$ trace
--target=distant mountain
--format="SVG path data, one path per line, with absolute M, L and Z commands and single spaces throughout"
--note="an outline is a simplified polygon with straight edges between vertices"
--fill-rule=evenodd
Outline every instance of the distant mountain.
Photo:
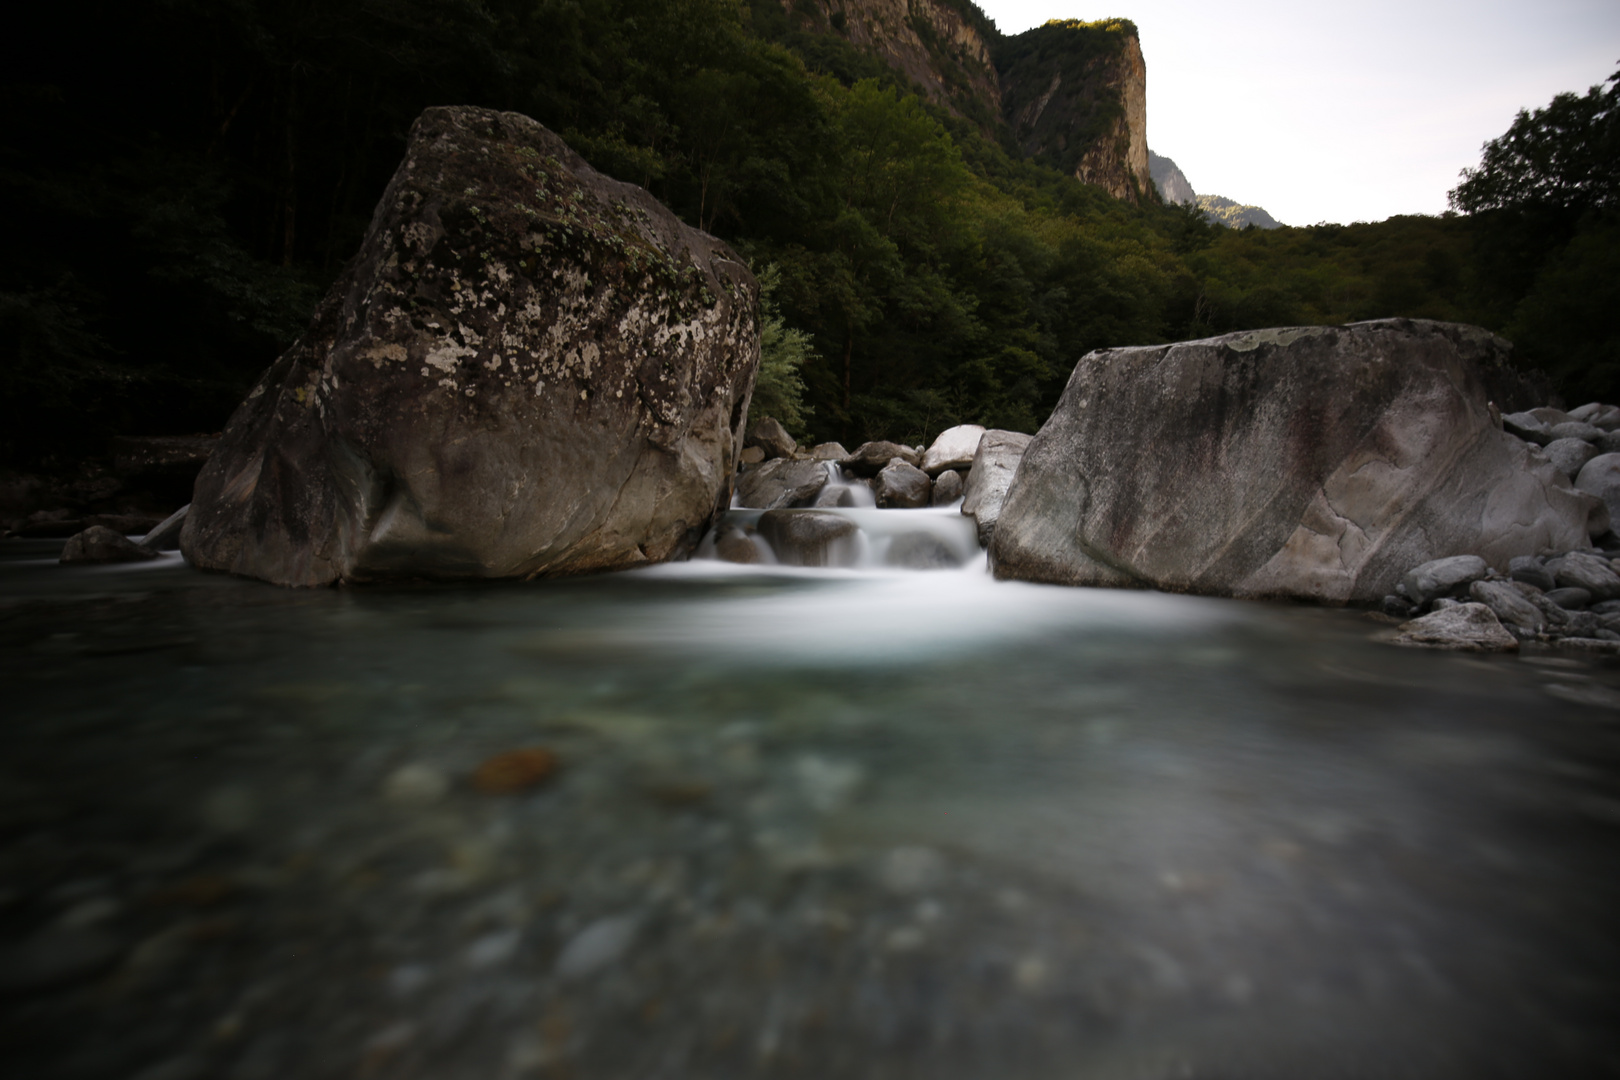
M 1267 211 L 1257 206 L 1241 204 L 1218 195 L 1199 195 L 1196 200 L 1208 219 L 1232 228 L 1241 228 L 1250 225 L 1263 229 L 1274 229 L 1282 227 Z
M 1161 196 L 1166 202 L 1183 205 L 1195 202 L 1197 197 L 1190 183 L 1173 160 L 1159 155 L 1148 149 L 1148 158 L 1151 177 Z

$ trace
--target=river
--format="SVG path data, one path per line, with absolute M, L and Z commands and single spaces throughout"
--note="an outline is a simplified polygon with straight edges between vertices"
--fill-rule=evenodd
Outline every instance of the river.
M 1481 656 L 1405 650 L 1372 640 L 1384 627 L 1353 611 L 994 582 L 978 560 L 955 570 L 808 570 L 699 561 L 601 577 L 528 583 L 289 590 L 190 570 L 175 556 L 137 566 L 59 568 L 49 541 L 0 544 L 4 724 L 0 728 L 0 1033 L 10 1076 L 141 1080 L 396 1077 L 1225 1078 L 1587 1076 L 1620 1070 L 1620 672 L 1602 659 L 1550 652 Z M 481 764 L 502 753 L 535 773 L 475 783 Z

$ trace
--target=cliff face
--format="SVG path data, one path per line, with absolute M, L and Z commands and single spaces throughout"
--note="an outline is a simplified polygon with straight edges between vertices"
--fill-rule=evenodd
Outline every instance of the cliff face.
M 972 4 L 963 0 L 782 0 L 784 9 L 813 28 L 841 36 L 855 47 L 876 55 L 914 82 L 928 99 L 988 126 L 1000 113 L 1001 93 L 991 56 L 990 41 L 995 35 L 994 25 Z
M 1127 20 L 1116 19 L 1090 23 L 1056 20 L 1001 42 L 994 53 L 1002 90 L 1003 114 L 1023 154 L 1071 174 L 1083 182 L 1099 185 L 1116 197 L 1134 201 L 1157 198 L 1150 171 L 1146 135 L 1145 95 L 1146 69 L 1135 25 Z
M 1151 177 L 1162 199 L 1167 203 L 1183 205 L 1195 202 L 1198 197 L 1188 180 L 1173 160 L 1156 154 L 1149 150 L 1148 154 Z

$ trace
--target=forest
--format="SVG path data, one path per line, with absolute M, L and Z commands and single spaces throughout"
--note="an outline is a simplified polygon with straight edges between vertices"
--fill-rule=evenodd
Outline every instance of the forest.
M 834 35 L 808 33 L 773 0 L 80 0 L 37 8 L 32 32 L 9 37 L 0 139 L 0 458 L 11 468 L 48 468 L 101 452 L 108 435 L 216 432 L 257 375 L 298 336 L 320 295 L 355 251 L 414 119 L 429 104 L 468 103 L 523 112 L 554 129 L 601 171 L 645 186 L 686 220 L 729 241 L 767 284 L 765 360 L 755 415 L 775 414 L 803 439 L 923 441 L 963 421 L 1032 432 L 1045 418 L 1077 359 L 1092 348 L 1164 342 L 1264 326 L 1407 316 L 1471 321 L 1512 337 L 1524 364 L 1545 368 L 1567 399 L 1620 398 L 1620 179 L 1620 81 L 1569 94 L 1521 115 L 1459 183 L 1445 216 L 1236 232 L 1150 198 L 1135 206 L 1026 160 L 984 123 L 928 103 L 881 61 Z

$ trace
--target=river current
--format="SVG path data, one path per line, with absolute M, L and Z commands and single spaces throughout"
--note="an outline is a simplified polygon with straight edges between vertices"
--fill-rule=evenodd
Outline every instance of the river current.
M 358 1077 L 1226 1078 L 1588 1076 L 1620 1072 L 1620 673 L 1603 658 L 1546 651 L 1483 657 L 1402 649 L 1374 640 L 1386 628 L 1355 611 L 993 581 L 979 559 L 951 570 L 808 570 L 699 561 L 583 580 L 292 591 L 189 569 L 175 556 L 138 566 L 59 568 L 50 542 L 0 544 L 0 996 L 0 1042 L 11 1076 L 157 1080 Z M 516 750 L 557 768 L 491 785 L 479 766 Z

